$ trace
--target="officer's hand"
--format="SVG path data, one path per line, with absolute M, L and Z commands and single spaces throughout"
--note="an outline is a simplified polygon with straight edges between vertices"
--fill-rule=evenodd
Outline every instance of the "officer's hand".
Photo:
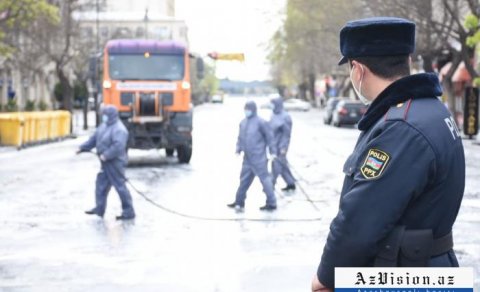
M 333 292 L 333 290 L 326 287 L 319 281 L 317 275 L 314 275 L 312 283 L 312 292 Z
M 100 156 L 100 160 L 104 162 L 106 161 L 106 157 L 102 154 Z

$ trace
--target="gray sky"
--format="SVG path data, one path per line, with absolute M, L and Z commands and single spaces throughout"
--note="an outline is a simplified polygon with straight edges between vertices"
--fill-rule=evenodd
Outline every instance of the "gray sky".
M 287 0 L 176 0 L 176 13 L 177 17 L 186 21 L 189 29 L 189 38 L 191 50 L 196 53 L 205 54 L 213 51 L 229 53 L 234 52 L 244 52 L 247 60 L 244 64 L 237 62 L 217 61 L 217 77 L 222 78 L 228 77 L 233 80 L 261 80 L 269 78 L 269 68 L 266 62 L 266 46 L 271 36 L 282 23 L 281 14 Z

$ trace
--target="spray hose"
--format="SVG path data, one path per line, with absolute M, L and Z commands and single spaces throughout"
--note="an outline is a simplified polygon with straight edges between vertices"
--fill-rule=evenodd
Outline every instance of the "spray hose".
M 252 222 L 308 222 L 321 221 L 325 218 L 322 217 L 306 218 L 268 218 L 270 219 L 262 218 L 251 218 L 245 217 L 239 218 L 215 217 L 211 217 L 192 215 L 180 212 L 165 206 L 152 199 L 147 195 L 143 192 L 136 188 L 134 184 L 118 169 L 114 166 L 113 168 L 121 178 L 125 180 L 135 192 L 139 195 L 146 201 L 153 206 L 167 213 L 181 217 L 189 219 L 205 221 L 222 221 L 239 222 L 243 221 Z M 310 203 L 314 206 L 317 211 L 320 211 L 304 190 L 300 186 L 300 189 Z M 105 163 L 96 152 L 92 151 L 80 151 L 83 152 L 87 152 L 93 154 L 97 157 L 101 164 Z

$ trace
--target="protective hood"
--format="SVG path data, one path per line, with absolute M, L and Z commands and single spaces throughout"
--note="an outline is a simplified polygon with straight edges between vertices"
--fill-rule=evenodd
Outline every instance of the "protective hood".
M 282 112 L 284 108 L 283 104 L 283 100 L 280 96 L 279 98 L 275 98 L 271 100 L 271 104 L 272 103 L 274 107 L 273 110 L 274 113 L 277 114 Z
M 257 107 L 255 102 L 253 101 L 248 101 L 245 105 L 245 107 L 244 108 L 249 110 L 252 111 L 252 117 L 257 115 Z
M 111 125 L 117 122 L 118 120 L 118 111 L 116 107 L 112 105 L 104 105 L 102 108 L 102 114 L 106 115 L 108 118 L 107 125 Z

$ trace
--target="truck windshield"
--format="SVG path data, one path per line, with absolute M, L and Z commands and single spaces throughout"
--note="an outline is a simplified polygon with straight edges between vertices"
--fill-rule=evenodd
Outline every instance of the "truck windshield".
M 152 55 L 148 56 L 140 55 L 109 55 L 109 71 L 111 79 L 116 80 L 182 80 L 184 77 L 184 59 L 183 55 Z

